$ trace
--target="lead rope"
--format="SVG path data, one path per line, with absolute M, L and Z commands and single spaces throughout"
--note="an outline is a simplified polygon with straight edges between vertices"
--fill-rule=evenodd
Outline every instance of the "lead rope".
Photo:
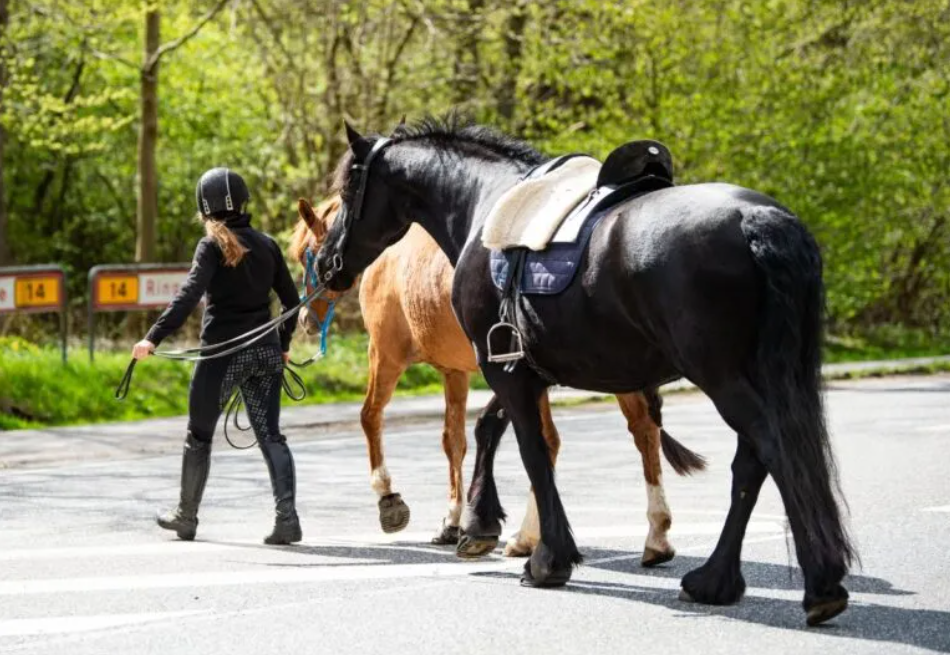
M 258 442 L 257 437 L 249 444 L 242 446 L 236 444 L 230 437 L 228 430 L 228 422 L 233 423 L 234 428 L 241 432 L 246 432 L 252 429 L 251 423 L 246 427 L 242 427 L 239 421 L 240 411 L 245 404 L 242 392 L 238 389 L 233 394 L 227 404 L 223 426 L 224 438 L 231 447 L 238 450 L 245 450 L 254 447 Z M 282 375 L 282 390 L 288 398 L 294 401 L 299 401 L 306 397 L 306 387 L 300 375 L 285 365 Z M 295 384 L 298 391 L 293 390 Z

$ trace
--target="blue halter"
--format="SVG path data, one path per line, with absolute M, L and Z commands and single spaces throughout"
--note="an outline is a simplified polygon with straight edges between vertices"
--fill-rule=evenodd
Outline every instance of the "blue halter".
M 335 300 L 325 300 L 322 295 L 317 298 L 327 302 L 328 306 L 327 314 L 322 322 L 316 312 L 312 307 L 310 303 L 306 305 L 310 318 L 317 326 L 320 332 L 320 357 L 325 356 L 327 349 L 327 334 L 335 312 Z M 306 264 L 304 273 L 305 277 L 305 293 L 302 300 L 306 297 L 306 284 L 309 283 L 315 288 L 319 285 L 319 277 L 316 268 L 316 260 L 312 251 L 309 247 L 306 251 Z

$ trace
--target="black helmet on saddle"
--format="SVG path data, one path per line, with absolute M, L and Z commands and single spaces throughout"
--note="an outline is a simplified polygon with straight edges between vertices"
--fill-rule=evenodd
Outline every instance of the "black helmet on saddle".
M 647 176 L 652 176 L 673 184 L 673 165 L 671 153 L 666 146 L 656 140 L 637 140 L 620 146 L 610 153 L 602 166 L 597 185 L 598 187 L 608 185 L 620 185 Z
M 199 213 L 206 217 L 224 218 L 243 214 L 245 206 L 249 199 L 249 191 L 242 177 L 236 173 L 224 167 L 218 167 L 206 171 L 199 180 L 196 189 L 196 201 Z

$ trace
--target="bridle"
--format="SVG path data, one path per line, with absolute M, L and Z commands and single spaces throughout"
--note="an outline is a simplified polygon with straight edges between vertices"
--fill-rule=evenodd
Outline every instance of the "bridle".
M 394 141 L 387 137 L 381 137 L 374 144 L 363 163 L 353 163 L 350 168 L 352 173 L 358 176 L 359 184 L 353 201 L 352 208 L 348 207 L 346 202 L 341 202 L 340 216 L 336 220 L 342 221 L 343 232 L 332 258 L 332 267 L 323 274 L 322 281 L 324 285 L 328 284 L 335 274 L 343 268 L 343 259 L 342 254 L 345 250 L 353 223 L 360 220 L 368 181 L 370 167 L 373 161 Z

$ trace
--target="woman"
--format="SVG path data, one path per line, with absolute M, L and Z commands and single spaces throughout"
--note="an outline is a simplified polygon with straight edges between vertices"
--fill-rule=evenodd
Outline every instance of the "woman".
M 277 243 L 250 226 L 250 216 L 243 211 L 250 196 L 243 178 L 226 168 L 213 168 L 200 177 L 196 191 L 198 210 L 207 234 L 197 245 L 190 273 L 181 290 L 144 338 L 132 348 L 135 359 L 146 358 L 162 340 L 181 326 L 204 294 L 206 299 L 201 336 L 202 346 L 226 341 L 270 321 L 269 293 L 274 288 L 285 310 L 298 305 L 297 291 Z M 240 388 L 259 445 L 267 465 L 276 504 L 276 518 L 273 532 L 263 540 L 268 544 L 287 544 L 301 541 L 302 533 L 295 507 L 295 473 L 293 457 L 279 428 L 281 379 L 297 317 L 284 321 L 279 330 L 233 355 L 197 362 L 191 382 L 189 394 L 189 420 L 183 455 L 180 500 L 177 509 L 157 516 L 158 526 L 176 532 L 181 540 L 194 540 L 198 523 L 197 513 L 209 471 L 211 442 L 217 421 L 235 387 Z

